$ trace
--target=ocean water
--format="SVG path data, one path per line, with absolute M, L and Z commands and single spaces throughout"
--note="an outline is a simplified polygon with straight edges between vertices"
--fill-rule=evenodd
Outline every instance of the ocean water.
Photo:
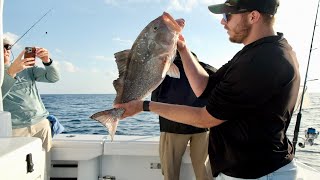
M 111 108 L 115 95 L 113 94 L 58 94 L 54 95 L 44 94 L 41 97 L 47 109 L 52 115 L 56 116 L 65 128 L 64 134 L 108 134 L 108 132 L 102 124 L 89 118 L 93 113 Z M 159 130 L 158 117 L 154 113 L 143 112 L 120 122 L 119 123 L 116 135 L 140 135 L 157 136 L 160 134 Z M 298 142 L 304 142 L 305 130 L 311 127 L 320 131 L 320 93 L 309 94 L 309 98 L 306 97 L 306 105 L 302 110 L 302 116 Z M 296 156 L 300 161 L 320 171 L 320 135 L 319 138 L 314 141 L 314 145 L 306 145 L 303 149 L 297 145 Z M 296 112 L 292 118 L 287 135 L 292 142 L 294 129 L 297 117 Z

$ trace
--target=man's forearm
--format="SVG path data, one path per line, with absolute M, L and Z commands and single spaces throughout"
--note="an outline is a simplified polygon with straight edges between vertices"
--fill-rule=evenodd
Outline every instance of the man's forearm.
M 149 105 L 149 107 L 150 111 L 155 113 L 167 119 L 177 122 L 190 125 L 201 128 L 208 128 L 221 124 L 223 121 L 217 119 L 213 117 L 207 112 L 205 107 L 194 107 L 182 105 L 178 105 L 163 103 L 155 102 L 151 101 Z
M 190 50 L 186 47 L 184 49 L 179 51 L 183 64 L 184 69 L 189 82 L 192 89 L 197 97 L 198 97 L 202 94 L 206 87 L 208 83 L 209 76 L 207 72 L 205 70 L 200 64 L 197 59 L 193 56 Z

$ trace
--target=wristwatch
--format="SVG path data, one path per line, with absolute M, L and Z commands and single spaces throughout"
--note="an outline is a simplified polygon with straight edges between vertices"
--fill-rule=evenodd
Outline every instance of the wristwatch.
M 143 101 L 143 111 L 150 111 L 149 107 L 150 101 Z
M 52 64 L 52 60 L 53 59 L 49 58 L 51 60 L 47 63 L 43 63 L 45 62 L 42 63 L 46 66 L 50 66 Z

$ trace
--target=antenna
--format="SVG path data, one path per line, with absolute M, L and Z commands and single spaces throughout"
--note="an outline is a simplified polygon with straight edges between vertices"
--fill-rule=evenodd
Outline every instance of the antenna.
M 35 25 L 39 22 L 50 12 L 52 12 L 50 11 L 54 8 L 51 8 L 51 9 L 47 11 L 44 15 L 31 26 L 24 34 L 11 45 L 11 49 L 21 38 L 22 40 L 22 36 L 23 38 Z
M 298 138 L 299 131 L 300 125 L 302 114 L 301 114 L 303 102 L 303 100 L 306 88 L 307 78 L 309 67 L 310 60 L 313 43 L 313 41 L 316 25 L 317 27 L 317 18 L 319 6 L 320 0 L 318 0 L 318 4 L 316 14 L 314 25 L 312 37 L 310 48 L 308 60 L 306 72 L 305 77 L 303 89 L 301 96 L 301 100 L 298 114 L 297 115 L 296 125 L 295 125 L 293 141 L 294 150 L 294 154 L 296 150 L 296 146 Z

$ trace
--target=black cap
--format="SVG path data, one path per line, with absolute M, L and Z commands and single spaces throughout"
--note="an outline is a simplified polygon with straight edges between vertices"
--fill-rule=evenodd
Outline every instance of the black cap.
M 244 12 L 257 10 L 261 13 L 265 13 L 267 14 L 274 15 L 277 11 L 277 9 L 279 5 L 279 0 L 227 0 L 225 3 L 221 4 L 212 5 L 208 7 L 211 12 L 217 14 L 224 14 L 222 13 L 230 14 L 234 14 Z

